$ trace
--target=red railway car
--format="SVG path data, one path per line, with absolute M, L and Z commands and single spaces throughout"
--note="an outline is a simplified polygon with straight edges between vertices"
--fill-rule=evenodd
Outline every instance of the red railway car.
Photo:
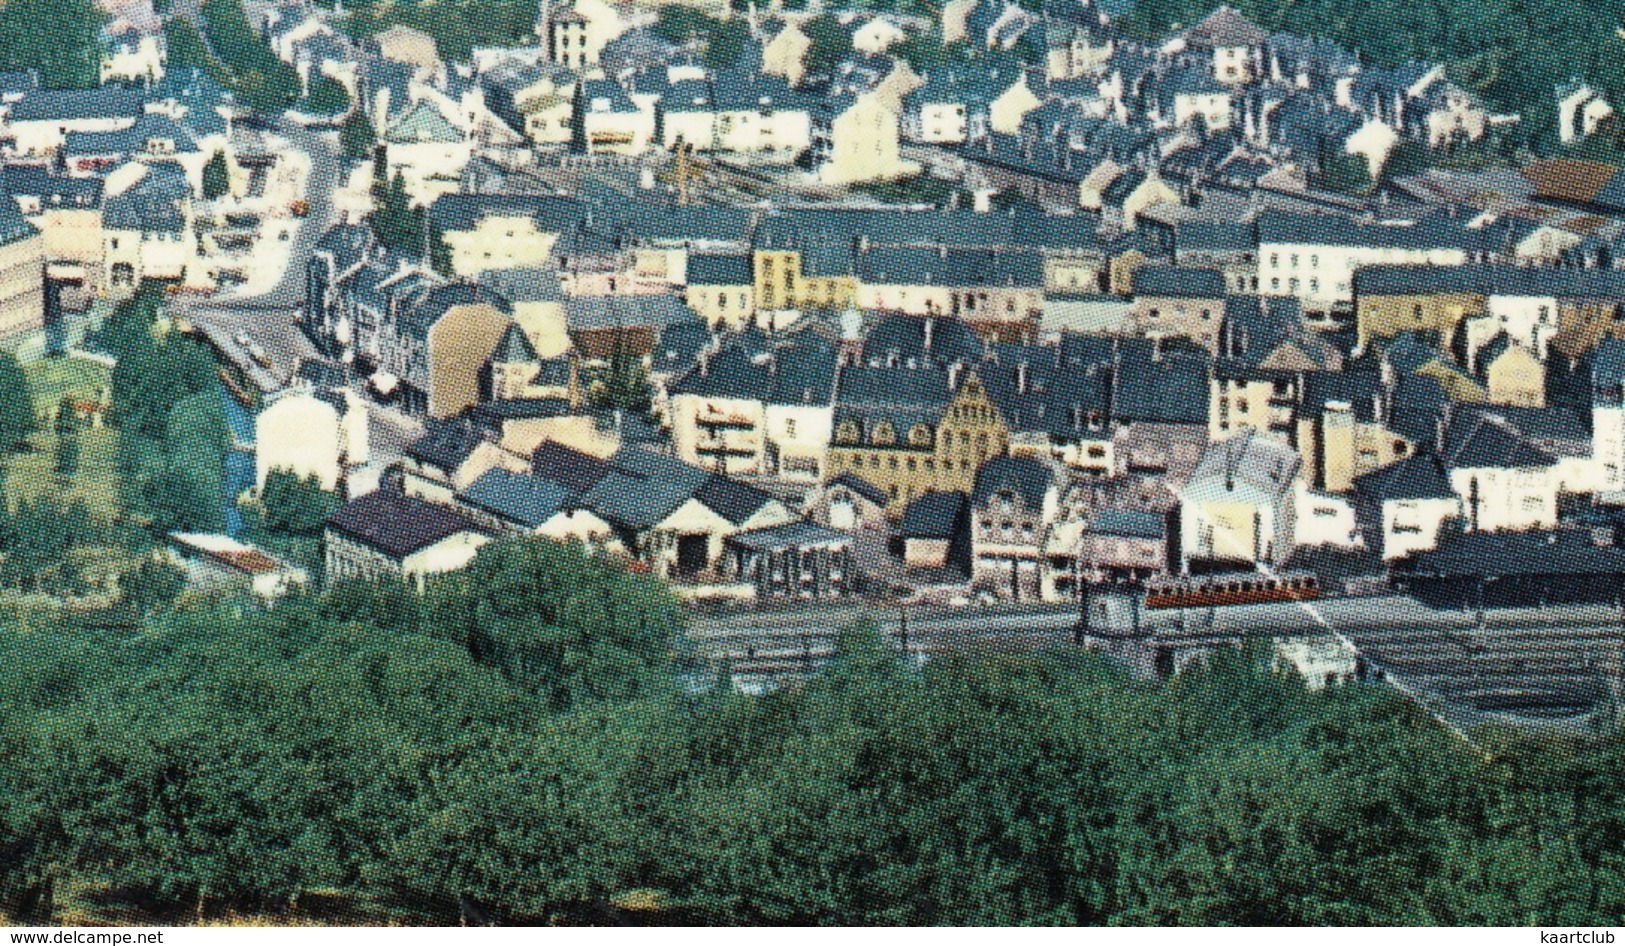
M 1274 576 L 1245 573 L 1183 577 L 1155 580 L 1147 584 L 1145 603 L 1146 609 L 1195 608 L 1258 604 L 1313 600 L 1321 597 L 1321 585 L 1316 577 L 1306 573 L 1290 573 Z

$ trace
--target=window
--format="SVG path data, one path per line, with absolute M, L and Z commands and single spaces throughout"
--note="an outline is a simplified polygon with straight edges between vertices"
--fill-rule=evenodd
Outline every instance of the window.
M 1318 255 L 1311 255 L 1310 260 L 1310 264 L 1311 268 L 1318 268 L 1319 264 L 1319 260 Z
M 796 419 L 787 419 L 785 423 L 785 436 L 788 438 L 794 438 L 796 435 Z
M 1279 254 L 1270 254 L 1270 268 L 1279 268 Z

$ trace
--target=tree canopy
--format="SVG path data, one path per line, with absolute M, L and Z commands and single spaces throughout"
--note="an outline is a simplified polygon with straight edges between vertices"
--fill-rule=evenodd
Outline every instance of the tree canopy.
M 1226 651 L 1164 683 L 1135 682 L 1087 652 L 950 653 L 914 668 L 868 625 L 844 631 L 829 667 L 805 684 L 748 697 L 725 685 L 679 688 L 668 654 L 677 615 L 659 582 L 574 546 L 511 537 L 485 546 L 468 572 L 433 582 L 424 598 L 399 581 L 346 581 L 263 612 L 233 612 L 177 594 L 177 574 L 158 563 L 127 578 L 127 594 L 147 614 L 145 631 L 113 646 L 95 636 L 0 630 L 13 685 L 0 689 L 0 906 L 42 920 L 61 907 L 95 911 L 100 890 L 119 890 L 116 909 L 210 917 L 228 909 L 297 918 L 321 900 L 372 921 L 862 924 L 1602 924 L 1625 914 L 1625 747 L 1618 741 L 1509 740 L 1484 732 L 1471 748 L 1385 686 L 1312 690 L 1270 668 L 1266 650 Z
M 7 0 L 0 8 L 0 70 L 37 70 L 42 84 L 48 88 L 92 88 L 100 82 L 100 46 L 99 32 L 107 17 L 92 0 Z

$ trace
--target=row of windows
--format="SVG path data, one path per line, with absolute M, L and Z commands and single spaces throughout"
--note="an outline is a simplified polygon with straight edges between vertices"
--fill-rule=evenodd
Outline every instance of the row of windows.
M 1269 259 L 1269 264 L 1271 268 L 1280 268 L 1280 254 L 1272 253 Z M 1290 254 L 1289 259 L 1290 268 L 1298 268 L 1300 264 L 1300 258 L 1298 254 Z M 1309 264 L 1310 268 L 1319 268 L 1319 259 L 1318 255 L 1310 255 L 1309 260 Z
M 837 456 L 834 460 L 834 465 L 838 468 L 848 465 L 854 470 L 881 470 L 935 473 L 940 469 L 943 472 L 970 472 L 977 464 L 972 461 L 947 458 L 940 460 L 930 457 L 925 458 L 889 456 L 884 458 L 874 455 L 855 454 L 849 461 Z

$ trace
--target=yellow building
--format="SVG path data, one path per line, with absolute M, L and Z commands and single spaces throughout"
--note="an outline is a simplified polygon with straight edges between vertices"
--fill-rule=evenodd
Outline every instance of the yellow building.
M 1442 340 L 1452 339 L 1461 320 L 1486 313 L 1487 295 L 1474 282 L 1472 273 L 1456 267 L 1378 266 L 1356 270 L 1353 285 L 1359 344 L 1363 347 L 1373 339 L 1390 338 L 1408 331 L 1433 332 Z
M 896 516 L 913 499 L 932 491 L 970 491 L 983 461 L 1007 453 L 1010 429 L 974 371 L 848 366 L 841 372 L 827 474 L 831 478 L 850 471 L 887 493 L 888 514 Z
M 807 254 L 802 249 L 757 249 L 752 258 L 755 305 L 762 310 L 813 308 L 845 309 L 853 305 L 858 281 L 850 269 L 850 255 L 838 253 Z M 822 262 L 834 265 L 816 267 L 807 264 Z M 843 257 L 847 263 L 843 266 L 838 263 Z
M 1491 403 L 1523 407 L 1544 407 L 1546 403 L 1545 389 L 1546 383 L 1544 365 L 1536 355 L 1525 347 L 1511 342 L 1509 337 L 1502 333 L 1477 354 L 1476 362 L 1488 399 Z

